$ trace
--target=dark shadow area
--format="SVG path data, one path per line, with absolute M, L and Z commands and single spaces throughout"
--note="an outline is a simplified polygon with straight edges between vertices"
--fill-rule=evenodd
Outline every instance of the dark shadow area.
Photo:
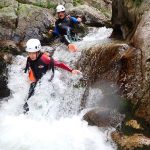
M 3 97 L 8 97 L 10 95 L 10 91 L 7 86 L 7 78 L 8 80 L 7 75 L 7 67 L 6 69 L 7 65 L 4 60 L 0 57 L 0 99 L 5 98 Z

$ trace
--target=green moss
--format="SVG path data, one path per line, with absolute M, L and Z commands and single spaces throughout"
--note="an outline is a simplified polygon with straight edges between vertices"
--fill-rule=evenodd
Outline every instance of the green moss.
M 75 6 L 83 4 L 83 0 L 73 0 L 73 5 Z
M 56 8 L 57 5 L 53 3 L 49 2 L 47 4 L 45 3 L 39 2 L 41 3 L 37 3 L 33 5 L 35 5 L 43 8 L 49 8 L 47 9 L 54 8 L 52 9 Z
M 20 4 L 17 11 L 17 14 L 21 14 L 21 16 L 28 16 L 28 15 L 30 11 L 29 12 L 30 8 L 30 5 L 24 4 Z
M 144 0 L 133 0 L 133 2 L 134 2 L 136 6 L 140 6 L 143 1 Z
M 25 2 L 27 1 L 21 0 L 17 0 L 19 3 L 24 4 L 32 5 L 44 8 L 48 8 L 48 9 L 52 8 L 56 8 L 57 5 L 53 3 L 48 1 L 47 3 L 44 3 L 40 1 L 40 2 L 35 3 L 31 3 L 29 4 Z

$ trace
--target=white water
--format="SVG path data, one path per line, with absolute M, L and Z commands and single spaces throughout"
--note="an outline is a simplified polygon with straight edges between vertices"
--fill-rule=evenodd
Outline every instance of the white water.
M 27 75 L 23 73 L 23 69 L 25 64 L 26 57 L 20 56 L 16 57 L 16 58 L 11 66 L 9 66 L 9 75 L 8 86 L 12 93 L 7 102 L 2 102 L 0 110 L 0 150 L 67 150 L 111 150 L 116 149 L 109 143 L 111 142 L 106 142 L 107 138 L 106 133 L 100 129 L 96 127 L 92 127 L 87 124 L 87 122 L 82 120 L 82 117 L 86 111 L 86 110 L 79 114 L 78 113 L 80 107 L 80 103 L 82 96 L 84 92 L 84 88 L 76 88 L 76 85 L 78 85 L 79 79 L 83 76 L 74 76 L 67 72 L 63 71 L 59 69 L 55 71 L 55 76 L 51 83 L 47 80 L 50 78 L 50 71 L 42 78 L 41 82 L 37 85 L 34 96 L 32 96 L 28 102 L 30 109 L 28 115 L 23 115 L 22 112 L 23 111 L 22 107 L 26 98 L 28 94 L 29 84 L 28 80 Z M 54 57 L 62 60 L 70 64 L 74 63 L 80 55 L 82 49 L 84 49 L 84 42 L 89 38 L 93 39 L 98 34 L 102 38 L 99 40 L 106 39 L 110 33 L 110 29 L 101 28 L 102 32 L 96 34 L 91 32 L 82 42 L 77 43 L 81 50 L 76 53 L 70 53 L 62 49 L 60 46 L 55 53 Z M 89 99 L 94 99 L 98 93 L 101 98 L 102 94 L 99 90 L 91 89 L 91 94 Z M 90 107 L 94 105 L 89 101 L 88 106 Z M 105 35 L 107 32 L 107 36 Z

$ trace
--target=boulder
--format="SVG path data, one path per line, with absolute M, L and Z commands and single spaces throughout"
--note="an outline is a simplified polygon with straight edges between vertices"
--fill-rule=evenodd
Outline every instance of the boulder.
M 6 0 L 1 0 L 0 3 L 0 29 L 1 33 L 0 31 L 0 40 L 2 40 L 11 39 L 12 33 L 15 28 L 16 28 L 17 22 L 17 18 L 18 18 L 17 14 L 18 2 L 14 0 L 10 1 Z
M 116 131 L 112 133 L 111 136 L 112 138 L 122 150 L 136 150 L 141 148 L 142 150 L 142 148 L 146 150 L 146 149 L 148 150 L 150 146 L 150 138 L 147 137 L 142 134 L 135 134 L 128 136 L 121 133 L 121 132 Z
M 124 118 L 124 115 L 119 114 L 117 111 L 114 111 L 110 109 L 102 107 L 95 109 L 88 112 L 83 116 L 83 119 L 87 121 L 89 125 L 95 125 L 99 127 L 116 127 L 121 123 Z
M 43 37 L 42 34 L 44 33 L 42 32 L 47 32 L 50 25 L 53 24 L 54 24 L 55 20 L 53 16 L 52 15 L 52 11 L 48 9 L 35 6 L 26 4 L 21 4 L 14 0 L 14 3 L 8 3 L 7 5 L 7 0 L 5 4 L 1 2 L 0 5 L 2 8 L 0 11 L 0 31 L 1 29 L 0 38 L 0 43 L 8 43 L 11 40 L 15 42 L 18 47 L 16 47 L 17 50 L 19 46 L 20 47 L 22 46 L 21 42 L 26 41 L 30 38 L 38 38 L 40 41 Z M 4 45 L 0 45 L 1 47 Z M 3 0 L 4 2 L 6 1 L 4 0 Z M 5 41 L 7 42 L 2 42 Z
M 73 16 L 79 16 L 83 18 L 83 22 L 88 25 L 93 26 L 101 27 L 102 26 L 107 25 L 107 26 L 109 25 L 109 21 L 110 21 L 102 12 L 97 10 L 96 8 L 88 6 L 89 5 L 78 5 L 80 6 L 70 8 L 67 10 L 68 14 L 72 15 Z

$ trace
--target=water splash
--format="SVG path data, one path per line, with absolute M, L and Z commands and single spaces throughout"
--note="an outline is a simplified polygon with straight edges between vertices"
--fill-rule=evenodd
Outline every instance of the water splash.
M 112 39 L 107 38 L 110 37 L 111 33 L 112 33 L 112 29 L 110 28 L 103 27 L 101 28 L 92 28 L 90 29 L 88 34 L 86 34 L 88 35 L 84 37 L 82 41 L 77 43 L 78 48 L 82 50 L 90 48 L 96 45 L 102 44 L 111 40 Z
M 50 82 L 48 81 L 50 77 L 51 72 L 47 72 L 41 80 L 37 85 L 35 91 L 35 95 L 30 98 L 28 102 L 30 110 L 27 116 L 22 113 L 23 109 L 23 105 L 27 96 L 30 83 L 29 83 L 27 75 L 23 71 L 25 64 L 26 58 L 22 56 L 17 56 L 11 66 L 9 66 L 9 74 L 8 87 L 10 88 L 12 95 L 1 105 L 0 112 L 0 150 L 43 150 L 50 150 L 48 149 L 57 150 L 97 150 L 101 149 L 110 150 L 116 149 L 108 142 L 106 142 L 106 134 L 96 127 L 88 126 L 87 122 L 83 121 L 82 117 L 86 111 L 86 110 L 80 114 L 78 114 L 82 97 L 85 89 L 77 86 L 79 81 L 82 76 L 74 76 L 69 73 L 59 69 L 56 70 L 54 79 Z M 53 57 L 68 63 L 74 67 L 75 62 L 81 53 L 82 48 L 76 53 L 70 53 L 60 46 L 55 53 Z M 83 46 L 84 40 L 79 43 Z M 91 39 L 93 35 L 89 35 Z M 94 94 L 91 96 L 94 97 Z

